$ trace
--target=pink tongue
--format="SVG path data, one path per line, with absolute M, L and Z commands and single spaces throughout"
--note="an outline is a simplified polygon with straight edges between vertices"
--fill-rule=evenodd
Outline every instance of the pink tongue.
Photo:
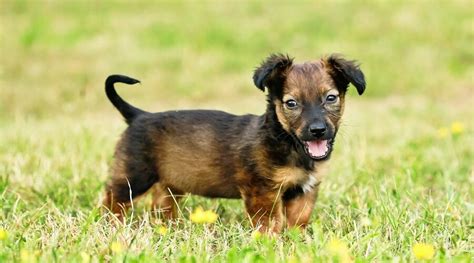
M 309 153 L 314 157 L 320 157 L 325 155 L 328 150 L 327 140 L 316 140 L 312 141 L 308 141 L 306 142 L 308 147 Z

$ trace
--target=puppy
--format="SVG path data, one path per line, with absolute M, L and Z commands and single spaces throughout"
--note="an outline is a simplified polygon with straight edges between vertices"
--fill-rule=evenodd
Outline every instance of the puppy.
M 164 210 L 166 217 L 174 218 L 177 196 L 189 193 L 208 197 L 231 198 L 242 198 L 253 226 L 263 231 L 280 232 L 284 225 L 303 227 L 308 224 L 326 164 L 331 155 L 344 107 L 345 96 L 349 83 L 353 84 L 361 96 L 366 86 L 364 75 L 356 63 L 335 55 L 296 65 L 291 57 L 280 54 L 272 54 L 254 71 L 253 80 L 256 87 L 263 91 L 268 90 L 266 111 L 262 116 L 250 115 L 238 116 L 215 110 L 184 110 L 150 113 L 132 106 L 119 97 L 114 88 L 116 82 L 134 84 L 140 81 L 121 75 L 112 75 L 107 78 L 105 84 L 106 95 L 122 115 L 128 125 L 116 147 L 111 179 L 107 185 L 103 204 L 121 219 L 132 199 L 143 194 L 153 187 L 155 196 L 154 205 Z

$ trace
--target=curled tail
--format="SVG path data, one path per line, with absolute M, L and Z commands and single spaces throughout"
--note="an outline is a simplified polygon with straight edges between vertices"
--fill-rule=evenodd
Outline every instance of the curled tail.
M 105 91 L 107 96 L 113 105 L 115 106 L 125 119 L 128 125 L 138 116 L 146 112 L 131 105 L 122 99 L 117 93 L 114 87 L 114 83 L 118 82 L 132 85 L 133 84 L 140 83 L 140 81 L 123 75 L 110 75 L 105 82 Z

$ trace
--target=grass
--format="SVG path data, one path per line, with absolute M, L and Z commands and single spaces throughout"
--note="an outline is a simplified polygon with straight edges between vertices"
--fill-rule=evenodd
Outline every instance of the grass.
M 250 262 L 326 262 L 334 259 L 334 240 L 346 246 L 354 261 L 416 261 L 411 250 L 417 242 L 432 244 L 435 249 L 434 261 L 471 262 L 474 256 L 474 189 L 474 108 L 472 8 L 469 1 L 371 3 L 369 8 L 365 2 L 275 3 L 248 2 L 196 3 L 174 2 L 151 4 L 147 2 L 61 2 L 5 1 L 2 5 L 0 35 L 0 226 L 7 234 L 6 238 L 0 234 L 0 261 L 81 262 L 107 261 Z M 120 89 L 119 93 L 136 105 L 154 111 L 178 108 L 215 108 L 238 113 L 261 113 L 264 109 L 264 95 L 251 85 L 251 70 L 269 53 L 282 51 L 294 56 L 298 62 L 332 52 L 339 52 L 360 60 L 368 81 L 367 95 L 359 97 L 350 92 L 343 125 L 332 160 L 332 167 L 324 182 L 309 228 L 305 231 L 289 230 L 274 238 L 254 236 L 245 216 L 241 201 L 187 197 L 181 204 L 181 221 L 164 222 L 148 211 L 149 198 L 138 202 L 127 224 L 121 227 L 114 226 L 100 213 L 98 206 L 112 157 L 113 147 L 125 125 L 105 97 L 102 83 L 109 73 L 125 73 L 143 80 L 140 87 Z M 191 223 L 189 213 L 199 206 L 215 211 L 220 216 L 216 224 L 202 225 Z M 451 124 L 458 122 L 464 126 L 464 130 L 451 132 Z

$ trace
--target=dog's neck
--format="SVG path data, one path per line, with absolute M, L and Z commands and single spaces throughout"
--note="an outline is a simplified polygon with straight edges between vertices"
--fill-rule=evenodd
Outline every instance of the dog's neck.
M 266 111 L 262 118 L 262 124 L 259 131 L 265 145 L 272 145 L 268 148 L 268 152 L 277 166 L 295 165 L 303 168 L 307 170 L 314 170 L 314 160 L 307 156 L 303 147 L 296 137 L 296 135 L 285 130 L 279 121 L 276 112 L 274 103 L 269 99 Z

